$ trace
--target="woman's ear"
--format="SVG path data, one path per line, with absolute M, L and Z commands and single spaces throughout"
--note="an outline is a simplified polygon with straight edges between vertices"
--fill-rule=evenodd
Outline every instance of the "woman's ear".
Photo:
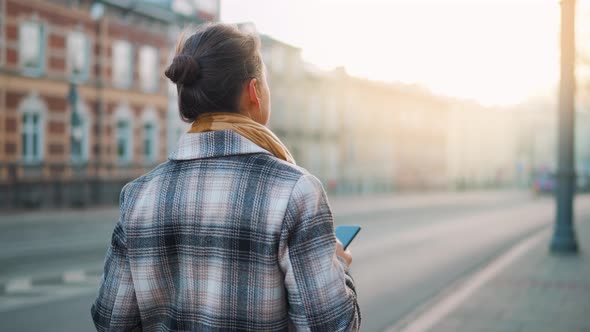
M 260 98 L 257 85 L 258 85 L 258 82 L 256 78 L 254 78 L 249 81 L 248 86 L 248 90 L 249 102 L 253 105 L 254 105 L 259 111 L 261 102 L 260 103 Z

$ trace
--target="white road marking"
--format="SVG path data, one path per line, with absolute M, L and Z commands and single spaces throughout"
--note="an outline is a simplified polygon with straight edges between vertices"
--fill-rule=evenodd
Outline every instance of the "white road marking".
M 62 276 L 62 280 L 66 283 L 72 283 L 81 282 L 85 281 L 87 277 L 85 271 L 81 270 L 74 270 L 72 271 L 66 271 Z
M 58 278 L 48 278 L 48 276 L 41 278 L 26 277 L 10 279 L 3 283 L 3 292 L 0 293 L 0 312 L 4 312 L 55 301 L 81 295 L 87 295 L 97 292 L 102 275 L 99 275 L 95 272 L 82 269 L 64 271 Z
M 5 285 L 4 289 L 5 293 L 23 292 L 30 291 L 32 288 L 32 278 L 16 278 L 18 279 L 13 279 L 8 281 Z
M 74 287 L 70 285 L 61 286 L 34 286 L 32 291 L 41 293 L 33 296 L 13 296 L 15 297 L 0 296 L 0 312 L 4 312 L 46 303 L 50 303 L 55 301 L 80 295 L 92 294 L 98 289 L 94 287 L 84 286 Z
M 448 294 L 443 294 L 442 298 L 437 298 L 417 310 L 386 330 L 389 332 L 424 332 L 428 331 L 438 322 L 445 317 L 460 305 L 472 294 L 487 282 L 497 275 L 509 265 L 528 251 L 542 240 L 547 239 L 550 233 L 550 229 L 545 229 L 520 242 L 467 280 Z

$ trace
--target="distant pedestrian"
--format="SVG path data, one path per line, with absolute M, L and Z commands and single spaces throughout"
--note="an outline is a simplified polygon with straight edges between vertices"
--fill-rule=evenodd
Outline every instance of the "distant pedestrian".
M 174 59 L 164 74 L 177 86 L 180 116 L 192 124 L 191 129 L 180 138 L 179 145 L 166 162 L 126 185 L 120 194 L 120 218 L 116 224 L 106 256 L 104 272 L 96 300 L 90 312 L 98 331 L 219 331 L 223 330 L 274 331 L 294 330 L 339 331 L 359 330 L 361 318 L 353 281 L 348 271 L 352 258 L 335 239 L 333 219 L 325 192 L 317 178 L 295 164 L 293 157 L 277 137 L 266 126 L 270 116 L 270 92 L 266 80 L 266 70 L 260 54 L 260 39 L 256 36 L 242 32 L 234 26 L 219 23 L 201 26 L 197 31 L 180 39 Z

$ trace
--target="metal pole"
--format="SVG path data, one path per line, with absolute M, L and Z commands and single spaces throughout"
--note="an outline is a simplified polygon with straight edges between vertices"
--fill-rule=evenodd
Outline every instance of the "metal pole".
M 94 137 L 93 148 L 93 152 L 95 156 L 93 180 L 91 194 L 94 203 L 102 203 L 101 194 L 101 179 L 105 148 L 104 149 L 103 126 L 104 117 L 103 88 L 103 46 L 104 21 L 102 11 L 94 18 L 96 39 L 95 68 L 95 84 L 96 98 L 95 102 L 96 112 L 96 131 L 92 133 Z
M 559 131 L 557 185 L 556 200 L 557 204 L 556 223 L 550 249 L 552 253 L 576 253 L 578 249 L 573 221 L 573 200 L 575 188 L 574 151 L 574 128 L 575 115 L 574 111 L 575 79 L 574 72 L 575 64 L 575 0 L 561 0 L 561 73 L 559 93 Z
M 103 28 L 102 30 L 103 20 L 99 20 L 96 24 L 96 32 L 97 46 L 95 79 L 96 97 L 96 107 L 97 121 L 96 138 L 97 142 L 95 142 L 96 146 L 96 172 L 95 177 L 97 180 L 100 176 L 100 167 L 102 166 L 103 154 L 103 146 L 104 142 L 102 133 L 103 121 L 103 82 L 103 69 L 102 65 L 104 60 L 103 55 Z

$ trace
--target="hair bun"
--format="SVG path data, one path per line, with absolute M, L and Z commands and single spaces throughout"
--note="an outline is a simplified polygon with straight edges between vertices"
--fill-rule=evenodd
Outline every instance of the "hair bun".
M 198 63 L 192 56 L 184 54 L 179 54 L 174 57 L 171 65 L 166 69 L 165 74 L 171 81 L 177 84 L 189 85 L 193 84 L 198 80 L 200 71 Z

